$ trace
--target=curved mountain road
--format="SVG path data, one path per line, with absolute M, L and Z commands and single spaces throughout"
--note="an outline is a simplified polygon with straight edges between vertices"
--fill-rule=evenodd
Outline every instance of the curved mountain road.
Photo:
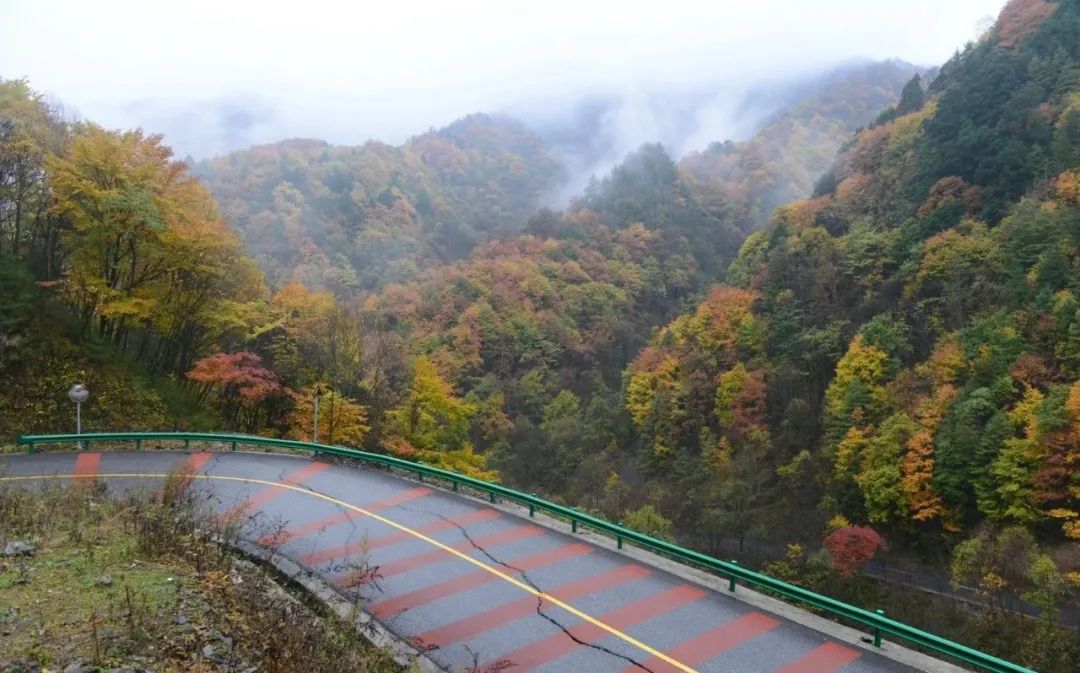
M 450 670 L 469 670 L 475 658 L 483 665 L 503 660 L 515 664 L 511 671 L 598 673 L 629 671 L 727 673 L 893 673 L 915 670 L 851 642 L 845 642 L 592 543 L 582 537 L 559 532 L 485 503 L 372 469 L 338 466 L 296 456 L 249 453 L 154 452 L 46 453 L 0 456 L 0 482 L 35 483 L 43 479 L 105 480 L 113 488 L 158 488 L 162 477 L 178 467 L 203 477 L 193 482 L 221 516 L 244 516 L 242 538 L 265 545 L 341 589 L 349 587 L 361 558 L 379 569 L 380 581 L 359 587 L 364 607 L 397 637 L 422 645 L 435 663 Z

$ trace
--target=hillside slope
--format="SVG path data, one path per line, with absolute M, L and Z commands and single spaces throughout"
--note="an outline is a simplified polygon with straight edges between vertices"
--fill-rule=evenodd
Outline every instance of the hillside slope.
M 843 67 L 808 84 L 747 140 L 742 142 L 715 142 L 703 151 L 690 153 L 679 161 L 679 167 L 695 177 L 705 198 L 726 201 L 736 227 L 749 233 L 765 225 L 776 206 L 811 195 L 815 182 L 829 169 L 837 153 L 855 131 L 869 125 L 881 112 L 899 101 L 904 87 L 926 71 L 901 61 L 892 60 Z
M 634 466 L 665 514 L 703 540 L 748 537 L 771 542 L 803 541 L 855 524 L 873 526 L 909 557 L 949 565 L 955 581 L 996 596 L 1012 591 L 1049 607 L 1069 594 L 1067 578 L 1080 581 L 1080 272 L 1080 1 L 1013 0 L 990 33 L 948 62 L 925 94 L 880 117 L 880 123 L 859 133 L 822 180 L 814 198 L 781 207 L 767 229 L 750 235 L 729 272 L 729 286 L 716 287 L 704 302 L 657 334 L 627 372 L 625 400 L 640 442 Z M 1040 670 L 1071 671 L 1065 636 L 1033 635 L 1028 624 L 990 615 L 998 625 L 974 636 L 982 646 L 1020 659 Z
M 602 116 L 575 121 L 575 128 L 562 131 L 578 139 L 571 143 L 551 137 L 551 145 L 514 119 L 477 114 L 415 137 L 398 148 L 374 141 L 358 147 L 335 147 L 317 140 L 291 140 L 232 153 L 196 164 L 193 171 L 207 182 L 230 222 L 242 233 L 248 252 L 260 261 L 273 287 L 293 280 L 343 296 L 376 290 L 388 283 L 416 280 L 422 271 L 466 257 L 478 244 L 520 233 L 524 222 L 560 191 L 581 144 L 603 143 Z M 897 99 L 903 86 L 918 70 L 902 61 L 846 66 L 827 76 L 786 85 L 778 112 L 750 142 L 720 144 L 680 162 L 679 171 L 696 179 L 686 186 L 696 201 L 727 226 L 750 231 L 764 224 L 774 204 L 806 195 L 847 135 Z
M 374 289 L 387 282 L 412 279 L 422 269 L 458 259 L 496 233 L 514 232 L 559 180 L 560 168 L 538 139 L 514 121 L 477 114 L 467 117 L 445 128 L 419 135 L 398 148 L 374 141 L 358 147 L 335 147 L 318 140 L 291 140 L 232 153 L 200 163 L 193 168 L 219 200 L 223 213 L 241 233 L 249 253 L 259 260 L 274 287 L 291 280 L 342 293 Z
M 112 132 L 90 123 L 70 123 L 23 80 L 0 80 L 0 442 L 9 442 L 16 434 L 74 428 L 74 410 L 65 393 L 76 381 L 88 384 L 92 396 L 82 413 L 85 429 L 212 426 L 216 420 L 185 389 L 183 375 L 198 358 L 241 341 L 266 312 L 266 286 L 254 263 L 243 255 L 239 240 L 217 213 L 213 199 L 158 138 L 138 131 Z

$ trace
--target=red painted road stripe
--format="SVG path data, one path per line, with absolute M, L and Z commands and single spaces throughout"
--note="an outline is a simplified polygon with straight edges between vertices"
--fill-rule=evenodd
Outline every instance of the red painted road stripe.
M 286 493 L 288 489 L 276 484 L 261 489 L 245 500 L 247 509 L 256 509 L 268 503 Z M 328 468 L 328 463 L 314 462 L 285 476 L 280 481 L 285 484 L 298 485 Z
M 492 547 L 539 535 L 543 532 L 540 528 L 530 525 L 519 525 L 502 531 L 478 538 L 472 541 L 466 540 L 450 547 L 457 551 L 469 551 L 478 548 Z M 392 562 L 379 567 L 380 577 L 387 578 L 427 565 L 457 558 L 442 549 L 437 548 L 426 552 Z
M 385 617 L 433 601 L 478 587 L 498 579 L 495 575 L 483 570 L 470 573 L 416 590 L 376 604 L 369 608 L 376 616 Z M 593 549 L 584 544 L 570 544 L 520 559 L 508 560 L 506 564 L 520 571 L 528 571 L 547 565 L 590 553 Z
M 210 452 L 197 452 L 188 456 L 181 469 L 181 474 L 199 474 L 204 464 L 214 455 Z
M 486 611 L 420 634 L 416 639 L 425 645 L 436 646 L 446 646 L 520 619 L 536 614 L 538 600 L 534 597 L 528 596 Z M 571 601 L 605 589 L 648 576 L 652 571 L 646 567 L 635 565 L 626 565 L 616 569 L 569 583 L 545 592 L 561 601 Z
M 75 465 L 74 472 L 76 483 L 84 483 L 95 479 L 99 471 L 101 460 L 101 453 L 92 452 L 86 452 L 78 454 Z
M 265 486 L 221 516 L 220 520 L 227 522 L 232 521 L 246 512 L 257 509 L 283 495 L 289 490 L 279 484 Z M 312 462 L 304 467 L 289 474 L 280 479 L 280 483 L 298 485 L 328 468 L 329 464 L 318 462 Z
M 731 621 L 671 648 L 665 650 L 665 654 L 691 667 L 701 664 L 740 644 L 768 632 L 780 625 L 779 621 L 758 613 L 750 613 Z M 641 665 L 655 673 L 680 670 L 661 659 L 654 657 Z M 640 673 L 641 667 L 629 666 L 621 673 Z
M 287 528 L 274 534 L 265 536 L 258 543 L 268 546 L 279 544 L 298 537 L 303 537 L 311 534 L 354 519 L 364 515 L 350 510 L 343 510 L 334 514 L 300 525 Z M 433 489 L 426 487 L 418 487 L 394 495 L 385 499 L 368 504 L 363 505 L 364 509 L 374 512 L 390 507 L 430 494 Z
M 781 668 L 773 673 L 835 673 L 859 657 L 861 653 L 833 642 L 827 642 Z
M 568 654 L 580 646 L 579 642 L 592 643 L 612 634 L 589 622 L 582 622 L 568 629 L 573 639 L 561 632 L 531 644 L 499 658 L 500 661 L 508 661 L 521 670 L 531 670 Z M 706 596 L 706 591 L 696 587 L 683 585 L 629 604 L 598 617 L 598 620 L 615 629 L 624 630 Z M 491 662 L 480 669 L 495 664 Z
M 353 542 L 334 548 L 312 552 L 299 558 L 300 563 L 310 566 L 337 558 L 344 558 L 350 555 L 388 546 L 414 538 L 410 533 L 403 531 L 398 531 L 393 533 Z M 466 515 L 448 519 L 442 519 L 415 529 L 419 532 L 427 534 L 436 532 L 461 525 L 461 526 L 497 517 L 499 511 L 491 509 L 474 510 Z
M 473 540 L 466 540 L 449 548 L 463 552 L 474 550 L 478 547 L 483 548 L 492 547 L 530 537 L 539 535 L 544 531 L 536 526 L 528 525 L 521 525 Z M 429 551 L 401 559 L 378 567 L 378 573 L 381 578 L 388 578 L 426 565 L 433 564 L 457 558 L 440 547 Z M 334 583 L 340 585 L 347 585 L 355 573 L 350 573 L 344 576 L 335 578 Z

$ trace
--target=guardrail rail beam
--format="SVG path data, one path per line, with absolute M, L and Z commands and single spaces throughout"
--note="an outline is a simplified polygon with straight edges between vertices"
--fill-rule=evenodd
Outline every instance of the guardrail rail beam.
M 883 636 L 888 635 L 991 673 L 1036 673 L 1030 669 L 886 617 L 882 610 L 870 611 L 742 567 L 736 561 L 724 561 L 626 528 L 622 526 L 502 485 L 392 456 L 338 446 L 282 439 L 233 434 L 185 432 L 116 432 L 106 433 L 40 435 L 19 436 L 16 444 L 27 446 L 28 453 L 34 453 L 38 445 L 101 442 L 136 442 L 137 448 L 145 440 L 168 442 L 182 441 L 186 451 L 192 442 L 206 442 L 229 445 L 231 451 L 239 445 L 278 447 L 304 452 L 324 453 L 401 471 L 450 483 L 453 491 L 459 491 L 461 485 L 486 494 L 493 504 L 500 498 L 526 506 L 532 515 L 538 509 L 559 518 L 569 520 L 575 534 L 581 525 L 614 538 L 621 549 L 624 541 L 727 578 L 732 592 L 737 581 L 771 594 L 822 610 L 831 615 L 863 626 L 872 633 L 874 645 L 880 647 Z

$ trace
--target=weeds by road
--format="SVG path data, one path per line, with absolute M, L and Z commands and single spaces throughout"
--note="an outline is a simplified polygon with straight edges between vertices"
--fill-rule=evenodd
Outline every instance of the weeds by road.
M 211 516 L 192 494 L 187 477 L 174 474 L 156 494 L 110 494 L 102 483 L 34 488 L 0 486 L 0 605 L 0 672 L 61 671 L 68 673 L 161 671 L 232 672 L 354 671 L 362 673 L 386 673 L 403 670 L 386 652 L 374 647 L 358 634 L 352 621 L 337 616 L 306 594 L 259 566 L 242 558 L 226 543 L 237 532 Z

